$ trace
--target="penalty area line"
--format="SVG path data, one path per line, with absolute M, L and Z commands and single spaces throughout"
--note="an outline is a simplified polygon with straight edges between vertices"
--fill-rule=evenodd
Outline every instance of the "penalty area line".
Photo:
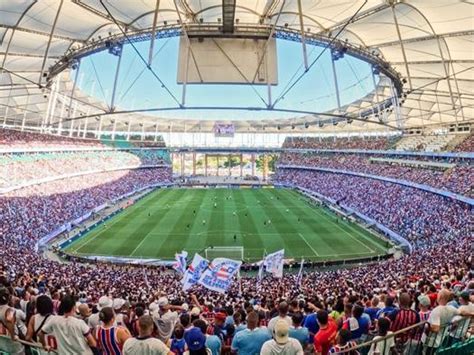
M 308 246 L 317 257 L 320 257 L 319 253 L 312 247 L 301 233 L 298 233 L 298 234 L 300 237 Z

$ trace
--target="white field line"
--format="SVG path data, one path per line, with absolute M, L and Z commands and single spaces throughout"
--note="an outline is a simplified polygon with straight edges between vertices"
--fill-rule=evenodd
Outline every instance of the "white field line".
M 319 257 L 320 255 L 307 241 L 305 237 L 300 233 L 297 234 L 300 236 L 300 237 L 308 246 L 313 252 L 315 255 Z

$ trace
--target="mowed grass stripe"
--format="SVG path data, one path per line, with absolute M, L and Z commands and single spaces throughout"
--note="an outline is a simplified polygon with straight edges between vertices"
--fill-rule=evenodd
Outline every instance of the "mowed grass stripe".
M 152 210 L 152 206 L 159 199 L 163 198 L 164 204 L 168 195 L 173 195 L 175 190 L 159 190 L 152 193 L 125 210 L 104 223 L 95 230 L 91 232 L 92 235 L 85 238 L 86 240 L 77 251 L 80 253 L 85 246 L 89 250 L 108 250 L 113 255 L 130 255 L 134 247 L 140 243 L 142 239 L 139 234 L 135 233 L 141 226 L 140 220 L 142 219 L 141 215 L 144 213 L 148 214 Z M 108 235 L 113 235 L 113 238 L 109 238 Z
M 189 252 L 196 252 L 204 249 L 207 227 L 203 233 L 204 227 L 201 221 L 205 220 L 209 220 L 209 214 L 208 207 L 204 207 L 205 202 L 204 201 L 209 198 L 209 190 L 199 189 L 194 190 L 189 190 L 188 193 L 193 193 L 193 202 L 190 207 L 189 211 L 193 216 L 191 224 L 189 233 L 189 237 L 183 243 L 183 249 Z M 195 209 L 196 214 L 192 213 Z
M 289 195 L 288 191 L 284 190 L 282 191 L 278 191 L 277 198 L 273 200 L 280 213 L 286 217 L 288 224 L 293 226 L 293 232 L 295 232 L 294 238 L 295 240 L 302 239 L 298 243 L 304 251 L 300 256 L 312 256 L 317 257 L 316 247 L 313 242 L 313 237 L 315 233 L 308 222 L 307 209 L 301 208 L 302 205 L 300 201 Z M 321 245 L 317 245 L 318 249 L 322 246 Z M 318 223 L 319 229 L 322 228 Z M 318 233 L 322 232 L 318 229 Z
M 332 223 L 326 223 L 315 214 L 315 210 L 319 207 L 308 205 L 307 201 L 301 195 L 290 190 L 286 190 L 282 197 L 286 203 L 292 206 L 290 210 L 296 215 L 295 222 L 304 226 L 301 233 L 305 241 L 310 244 L 312 248 L 316 250 L 319 255 L 335 255 L 338 253 L 340 246 L 335 247 L 340 239 Z M 306 228 L 306 234 L 304 231 Z
M 173 213 L 172 202 L 182 197 L 183 192 L 179 190 L 173 190 L 167 194 L 163 200 L 156 199 L 149 205 L 149 209 L 143 209 L 137 216 L 132 233 L 134 234 L 133 238 L 134 242 L 130 245 L 125 246 L 124 252 L 126 252 L 131 256 L 141 257 L 142 256 L 156 256 L 153 252 L 154 247 L 154 243 L 145 242 L 148 240 L 149 236 L 155 229 L 168 215 Z M 147 216 L 149 212 L 151 216 Z
M 294 256 L 303 255 L 308 252 L 306 244 L 296 233 L 298 233 L 293 227 L 290 221 L 284 214 L 280 212 L 279 208 L 271 208 L 274 203 L 275 198 L 272 200 L 267 192 L 262 190 L 258 190 L 257 194 L 260 200 L 264 205 L 269 206 L 267 215 L 271 221 L 271 226 L 279 234 L 271 239 L 278 240 L 278 243 L 274 243 L 273 250 L 269 251 L 270 253 L 279 249 L 279 245 L 284 247 L 287 253 Z
M 190 196 L 185 196 L 187 190 L 181 189 L 177 189 L 177 195 L 172 196 L 166 204 L 170 206 L 163 212 L 158 214 L 158 218 L 152 218 L 149 223 L 144 223 L 145 228 L 139 230 L 144 236 L 143 243 L 137 246 L 132 255 L 137 256 L 157 257 L 161 255 L 159 251 L 161 247 L 166 241 L 168 238 L 172 237 L 169 227 L 173 225 L 179 217 L 179 209 L 175 205 L 178 201 L 182 201 Z M 163 256 L 171 257 L 175 253 L 169 252 Z M 159 205 L 154 206 L 158 207 Z
M 256 202 L 254 198 L 250 201 L 246 200 L 254 194 L 247 193 L 247 190 L 239 190 L 234 191 L 234 200 L 241 206 L 247 206 L 247 208 L 237 213 L 238 220 L 241 227 L 241 232 L 237 239 L 238 245 L 244 246 L 244 256 L 248 258 L 258 259 L 263 255 L 263 251 L 266 247 L 261 235 L 257 233 L 258 229 L 252 213 L 250 213 L 248 206 L 254 206 Z
M 306 257 L 317 258 L 319 253 L 334 254 L 333 248 L 323 240 L 321 240 L 321 236 L 327 236 L 326 226 L 315 219 L 311 214 L 311 210 L 305 206 L 304 201 L 291 195 L 289 190 L 281 190 L 276 199 L 275 206 L 282 215 L 286 216 L 288 225 L 292 226 L 292 242 L 300 247 L 300 258 Z
M 186 251 L 185 246 L 188 241 L 193 241 L 193 247 L 190 249 L 202 249 L 196 245 L 199 239 L 199 235 L 193 235 L 192 231 L 195 226 L 196 218 L 195 218 L 205 197 L 205 193 L 196 193 L 199 191 L 186 191 L 186 195 L 189 196 L 190 202 L 186 204 L 186 208 L 182 208 L 182 212 L 180 214 L 178 208 L 175 208 L 178 218 L 165 238 L 158 251 L 159 255 L 169 255 L 173 256 L 176 252 L 179 252 L 184 249 Z M 196 215 L 192 212 L 196 210 Z
M 146 237 L 147 231 L 151 230 L 171 209 L 167 209 L 165 206 L 179 194 L 178 190 L 158 190 L 155 194 L 145 201 L 141 200 L 136 204 L 128 208 L 125 212 L 130 209 L 134 213 L 121 214 L 117 215 L 117 218 L 121 218 L 119 222 L 115 223 L 112 227 L 108 227 L 108 223 L 106 221 L 107 228 L 102 232 L 106 233 L 107 237 L 98 236 L 87 246 L 87 250 L 107 250 L 111 255 L 126 256 L 133 256 L 135 251 L 143 242 Z M 150 212 L 150 217 L 147 216 Z
M 135 220 L 128 219 L 128 225 L 124 229 L 123 233 L 126 241 L 127 233 L 133 241 L 133 242 L 129 244 L 124 243 L 121 250 L 124 255 L 136 256 L 140 257 L 148 254 L 141 255 L 140 250 L 143 244 L 144 245 L 149 235 L 160 222 L 165 218 L 167 214 L 171 213 L 172 209 L 167 207 L 170 202 L 181 196 L 180 192 L 177 190 L 164 191 L 161 195 L 157 195 L 156 198 L 140 208 L 140 213 L 137 215 Z
M 341 240 L 338 246 L 338 253 L 342 255 L 348 255 L 353 252 L 355 256 L 373 254 L 373 248 L 366 245 L 358 238 L 354 239 L 353 235 L 357 234 L 360 232 L 351 228 L 351 223 L 343 220 L 323 207 L 309 209 L 310 211 L 316 214 L 321 221 L 326 221 L 325 225 L 328 226 L 327 233 L 321 235 L 321 239 L 328 244 L 334 245 L 334 239 L 336 238 Z M 306 204 L 313 206 L 310 200 L 295 191 L 288 191 L 294 195 L 304 199 Z M 329 255 L 321 252 L 320 255 Z M 334 255 L 334 247 L 330 247 L 333 251 Z M 367 233 L 369 232 L 365 231 L 363 232 Z

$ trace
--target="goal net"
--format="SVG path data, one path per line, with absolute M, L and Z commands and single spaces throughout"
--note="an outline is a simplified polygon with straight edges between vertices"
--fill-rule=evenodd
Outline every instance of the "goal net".
M 222 258 L 227 258 L 235 260 L 244 260 L 244 247 L 240 246 L 226 247 L 213 246 L 215 247 L 209 247 L 205 249 L 205 256 L 207 260 L 211 261 L 215 258 L 224 257 Z

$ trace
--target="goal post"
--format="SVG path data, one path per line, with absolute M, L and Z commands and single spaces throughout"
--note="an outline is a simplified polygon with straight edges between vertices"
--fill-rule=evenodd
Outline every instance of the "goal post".
M 212 246 L 214 247 L 209 247 L 205 249 L 205 256 L 207 260 L 211 261 L 215 258 L 224 257 L 222 258 L 227 258 L 235 260 L 244 260 L 244 247 L 240 246 Z

